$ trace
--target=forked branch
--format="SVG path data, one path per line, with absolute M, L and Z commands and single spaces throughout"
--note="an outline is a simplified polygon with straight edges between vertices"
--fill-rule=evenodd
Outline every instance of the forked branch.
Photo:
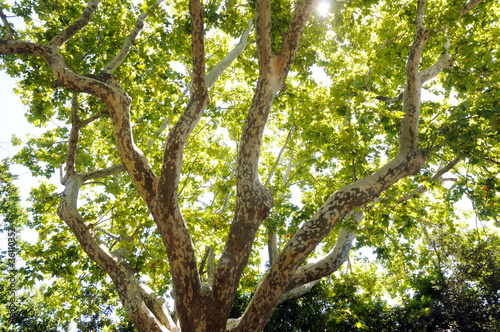
M 434 65 L 419 72 L 419 78 L 421 86 L 430 80 L 436 77 L 446 68 L 452 66 L 454 60 L 448 52 L 443 52 L 440 56 Z M 374 98 L 386 102 L 390 104 L 400 102 L 403 98 L 403 91 L 395 97 L 378 96 Z
M 463 158 L 457 157 L 445 166 L 441 168 L 433 175 L 431 179 L 432 181 L 436 181 L 441 183 L 443 180 L 442 178 L 444 174 L 453 169 L 462 159 Z M 419 195 L 425 193 L 428 189 L 426 185 L 421 185 L 416 188 L 410 193 L 406 195 L 405 195 L 397 200 L 397 203 L 400 204 L 411 199 L 417 195 Z
M 249 43 L 248 38 L 252 25 L 251 21 L 250 21 L 247 29 L 245 29 L 242 35 L 239 43 L 218 63 L 214 66 L 206 76 L 205 81 L 206 87 L 210 90 L 212 86 L 216 83 L 221 74 L 231 65 L 233 61 L 237 58 L 250 42 Z M 149 140 L 147 144 L 149 149 L 151 149 L 155 141 L 159 136 L 163 130 L 165 130 L 172 120 L 172 118 L 171 117 L 164 119 L 160 126 L 153 135 L 153 137 Z M 172 109 L 175 109 L 179 107 L 192 84 L 190 83 L 188 87 L 184 90 L 177 100 Z
M 418 171 L 425 162 L 426 157 L 418 152 L 418 125 L 420 106 L 420 83 L 418 75 L 418 67 L 423 48 L 428 37 L 428 30 L 423 27 L 423 18 L 425 6 L 425 1 L 420 0 L 418 4 L 415 27 L 416 31 L 407 64 L 407 82 L 405 90 L 403 108 L 404 115 L 401 126 L 399 154 L 393 160 L 371 175 L 363 179 L 359 180 L 336 191 L 299 231 L 291 238 L 277 259 L 263 279 L 247 309 L 235 328 L 238 331 L 252 331 L 262 329 L 285 291 L 288 284 L 299 266 L 314 249 L 343 217 L 352 210 L 371 201 L 397 181 Z
M 95 238 L 91 224 L 80 215 L 77 208 L 78 192 L 83 182 L 83 176 L 77 174 L 73 174 L 67 178 L 65 188 L 62 194 L 58 210 L 58 214 L 61 219 L 65 221 L 75 235 L 80 244 L 89 257 L 107 272 L 117 287 L 117 291 L 130 319 L 138 326 L 145 328 L 145 331 L 163 331 L 171 319 L 168 312 L 163 309 L 160 313 L 157 309 L 159 305 L 152 306 L 152 300 L 139 291 L 140 287 L 138 280 L 134 276 L 134 272 L 130 266 L 124 261 L 112 253 Z M 149 306 L 144 303 L 148 300 Z M 153 307 L 153 311 L 148 307 Z
M 420 84 L 422 85 L 429 80 L 435 77 L 443 70 L 453 64 L 453 59 L 447 49 L 440 57 L 434 65 L 426 69 L 419 73 Z M 484 0 L 472 0 L 460 9 L 459 20 L 462 18 L 483 1 Z M 374 98 L 391 104 L 399 102 L 403 99 L 403 91 L 395 97 L 378 96 Z M 417 15 L 416 24 L 417 28 L 419 27 L 423 27 L 423 18 L 422 11 L 425 7 L 425 2 L 419 1 L 417 10 L 421 11 Z M 442 33 L 448 29 L 448 24 L 438 31 L 438 33 Z
M 351 218 L 355 222 L 349 227 L 347 226 L 340 228 L 335 245 L 331 252 L 325 257 L 318 261 L 299 268 L 287 286 L 287 292 L 291 292 L 294 289 L 301 286 L 315 281 L 319 281 L 322 278 L 329 275 L 334 272 L 346 261 L 351 249 L 355 236 L 355 231 L 349 228 L 356 228 L 361 222 L 363 218 L 363 211 L 352 210 L 344 218 L 345 222 L 350 222 Z

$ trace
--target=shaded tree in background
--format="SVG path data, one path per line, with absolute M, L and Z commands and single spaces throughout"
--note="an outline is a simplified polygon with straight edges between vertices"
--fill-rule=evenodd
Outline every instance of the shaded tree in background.
M 465 197 L 471 200 L 478 218 L 496 230 L 499 225 L 499 133 L 499 3 L 492 1 L 334 1 L 329 12 L 314 12 L 321 3 L 309 0 L 208 1 L 127 1 L 123 0 L 55 1 L 18 0 L 15 4 L 0 2 L 3 27 L 0 36 L 1 69 L 19 80 L 17 92 L 28 107 L 26 117 L 33 124 L 47 129 L 40 137 L 12 138 L 12 143 L 22 148 L 10 160 L 28 167 L 33 175 L 48 178 L 60 172 L 61 189 L 46 180 L 31 190 L 29 217 L 18 224 L 37 230 L 39 237 L 36 244 L 21 242 L 19 253 L 27 265 L 19 271 L 27 288 L 39 280 L 55 278 L 48 304 L 64 322 L 89 314 L 80 304 L 89 284 L 103 294 L 102 301 L 121 302 L 118 317 L 127 316 L 139 331 L 261 331 L 279 303 L 304 295 L 345 262 L 357 233 L 356 248 L 372 247 L 392 277 L 373 281 L 372 288 L 387 284 L 391 293 L 402 293 L 412 285 L 405 275 L 432 274 L 422 256 L 425 231 L 446 232 L 450 240 L 461 228 L 455 203 Z M 241 317 L 229 319 L 237 291 L 253 295 Z M 438 101 L 421 102 L 422 86 L 443 98 Z M 260 254 L 266 246 L 269 252 L 269 268 L 263 273 Z M 313 77 L 313 72 L 324 72 L 324 83 Z M 170 311 L 165 301 L 168 296 L 176 303 Z M 357 317 L 345 314 L 346 324 Z M 22 20 L 13 24 L 13 15 Z
M 451 242 L 445 244 L 438 238 L 431 238 L 426 245 L 436 253 L 436 242 L 440 242 L 439 256 L 443 258 L 440 265 L 430 264 L 424 267 L 430 270 L 428 274 L 414 277 L 406 275 L 401 279 L 409 279 L 410 286 L 405 289 L 408 294 L 402 296 L 401 304 L 391 305 L 381 299 L 383 290 L 377 288 L 377 272 L 366 268 L 366 266 L 353 267 L 324 280 L 310 292 L 299 299 L 288 300 L 277 307 L 264 331 L 357 331 L 361 330 L 378 331 L 497 331 L 500 327 L 500 238 L 494 234 L 480 234 L 473 231 L 457 237 Z M 231 317 L 239 317 L 243 312 L 251 296 L 238 294 Z

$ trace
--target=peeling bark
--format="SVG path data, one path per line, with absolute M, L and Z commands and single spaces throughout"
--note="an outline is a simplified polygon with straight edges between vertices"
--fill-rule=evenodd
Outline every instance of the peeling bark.
M 394 159 L 374 173 L 336 191 L 287 243 L 283 251 L 278 256 L 275 233 L 269 233 L 271 267 L 258 287 L 244 315 L 239 320 L 228 320 L 242 272 L 248 262 L 257 229 L 268 215 L 273 205 L 273 196 L 268 187 L 281 155 L 292 134 L 291 130 L 265 185 L 260 183 L 258 167 L 263 134 L 274 98 L 283 85 L 298 48 L 302 34 L 317 0 L 299 0 L 278 54 L 273 53 L 271 46 L 271 0 L 256 0 L 256 37 L 259 71 L 257 86 L 242 132 L 236 168 L 237 197 L 234 216 L 224 250 L 214 270 L 215 250 L 210 248 L 207 255 L 208 287 L 203 286 L 192 239 L 178 203 L 179 181 L 186 141 L 196 126 L 209 102 L 209 89 L 248 44 L 249 29 L 245 30 L 240 43 L 206 76 L 205 69 L 203 8 L 200 0 L 189 0 L 192 29 L 193 78 L 188 105 L 166 139 L 160 177 L 154 173 L 146 157 L 134 143 L 131 127 L 130 111 L 131 99 L 119 84 L 112 80 L 111 73 L 123 62 L 144 25 L 147 14 L 139 16 L 134 29 L 125 40 L 121 50 L 96 78 L 74 73 L 66 64 L 59 48 L 88 24 L 101 0 L 90 0 L 79 18 L 53 38 L 48 45 L 12 40 L 14 33 L 1 10 L 0 15 L 7 30 L 7 40 L 0 40 L 0 54 L 24 54 L 37 56 L 45 61 L 60 84 L 74 91 L 71 112 L 71 129 L 66 160 L 66 173 L 61 180 L 65 186 L 58 209 L 58 216 L 66 222 L 89 257 L 107 272 L 115 284 L 127 314 L 141 332 L 158 331 L 259 331 L 263 329 L 276 305 L 289 298 L 305 294 L 323 277 L 335 271 L 346 259 L 354 238 L 354 232 L 341 228 L 334 250 L 322 260 L 299 268 L 303 261 L 345 216 L 353 214 L 359 222 L 363 214 L 354 210 L 376 199 L 381 193 L 399 180 L 419 171 L 427 157 L 418 148 L 418 130 L 421 85 L 436 76 L 453 61 L 449 53 L 443 53 L 434 65 L 420 72 L 419 65 L 423 49 L 430 35 L 423 23 L 426 1 L 418 0 L 414 38 L 407 63 L 405 91 L 402 95 L 404 116 L 402 120 L 398 154 Z M 152 214 L 166 249 L 172 275 L 179 326 L 174 322 L 164 301 L 136 279 L 135 272 L 124 260 L 99 242 L 92 224 L 78 213 L 77 203 L 79 188 L 87 181 L 123 172 L 127 172 Z M 81 174 L 76 171 L 76 153 L 80 129 L 106 112 L 101 112 L 83 121 L 78 116 L 78 96 L 80 92 L 91 94 L 104 102 L 111 119 L 115 140 L 122 164 Z M 472 0 L 461 9 L 460 19 L 482 1 Z M 437 180 L 460 161 L 456 159 L 434 176 Z M 286 169 L 289 175 L 293 159 L 293 154 Z M 425 187 L 418 187 L 417 192 L 426 191 Z
M 418 148 L 418 124 L 420 105 L 420 94 L 421 84 L 418 74 L 418 67 L 422 51 L 429 35 L 428 30 L 423 27 L 423 18 L 425 6 L 425 1 L 419 1 L 415 26 L 416 31 L 407 65 L 407 82 L 404 95 L 403 111 L 404 115 L 401 126 L 399 154 L 393 160 L 372 175 L 344 187 L 335 192 L 316 213 L 289 241 L 256 290 L 255 294 L 248 307 L 235 329 L 237 331 L 254 331 L 261 330 L 265 325 L 282 295 L 286 290 L 287 285 L 299 266 L 305 259 L 343 217 L 353 209 L 371 201 L 389 187 L 400 179 L 415 173 L 422 167 L 427 157 L 420 154 Z
M 179 319 L 182 330 L 191 331 L 206 331 L 207 314 L 203 305 L 205 297 L 200 274 L 197 266 L 194 247 L 189 230 L 178 205 L 178 188 L 185 144 L 188 137 L 199 121 L 209 101 L 209 96 L 205 81 L 204 25 L 203 20 L 203 9 L 199 0 L 190 0 L 190 11 L 192 27 L 193 82 L 191 88 L 191 98 L 185 110 L 168 135 L 165 145 L 161 173 L 158 183 L 158 188 L 152 213 L 166 249 L 172 277 L 176 304 L 176 313 Z

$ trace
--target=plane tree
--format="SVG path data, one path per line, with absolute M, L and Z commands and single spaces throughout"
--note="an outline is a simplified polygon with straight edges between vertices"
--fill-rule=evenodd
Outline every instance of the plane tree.
M 498 224 L 499 120 L 498 94 L 499 6 L 495 1 L 334 1 L 329 5 L 311 0 L 201 1 L 127 1 L 123 0 L 55 1 L 21 0 L 12 5 L 2 0 L 1 68 L 19 80 L 17 92 L 27 106 L 26 118 L 47 131 L 39 137 L 13 138 L 12 143 L 23 147 L 11 160 L 29 168 L 33 175 L 49 178 L 58 173 L 61 186 L 43 180 L 31 193 L 30 219 L 24 224 L 39 231 L 37 244 L 22 243 L 20 253 L 27 265 L 22 269 L 27 286 L 47 277 L 58 279 L 48 287 L 48 298 L 64 317 L 81 314 L 77 304 L 89 284 L 120 299 L 119 315 L 126 315 L 140 331 L 262 331 L 278 303 L 301 296 L 344 263 L 358 233 L 357 247 L 374 246 L 382 259 L 390 250 L 403 253 L 420 239 L 423 228 L 437 228 L 460 217 L 453 204 L 465 196 L 472 201 L 478 218 Z M 238 290 L 254 294 L 240 318 L 228 319 Z M 422 87 L 441 98 L 422 102 Z M 407 256 L 400 268 L 416 268 Z M 169 308 L 167 297 L 176 303 Z M 260 257 L 267 251 L 267 263 Z

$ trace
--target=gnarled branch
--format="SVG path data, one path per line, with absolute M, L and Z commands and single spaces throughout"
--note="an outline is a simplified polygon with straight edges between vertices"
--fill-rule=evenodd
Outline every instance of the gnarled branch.
M 248 28 L 244 30 L 239 43 L 218 63 L 214 66 L 206 76 L 205 81 L 206 86 L 209 91 L 216 82 L 220 76 L 232 63 L 245 48 L 249 43 L 248 38 L 252 25 L 250 20 Z M 149 149 L 151 149 L 155 140 L 159 137 L 160 133 L 169 125 L 172 120 L 173 119 L 170 117 L 164 120 L 160 126 L 153 135 L 153 137 L 149 140 L 147 144 Z M 179 97 L 173 107 L 174 109 L 178 107 L 181 103 L 186 94 L 187 94 L 192 83 L 191 83 L 185 89 Z

